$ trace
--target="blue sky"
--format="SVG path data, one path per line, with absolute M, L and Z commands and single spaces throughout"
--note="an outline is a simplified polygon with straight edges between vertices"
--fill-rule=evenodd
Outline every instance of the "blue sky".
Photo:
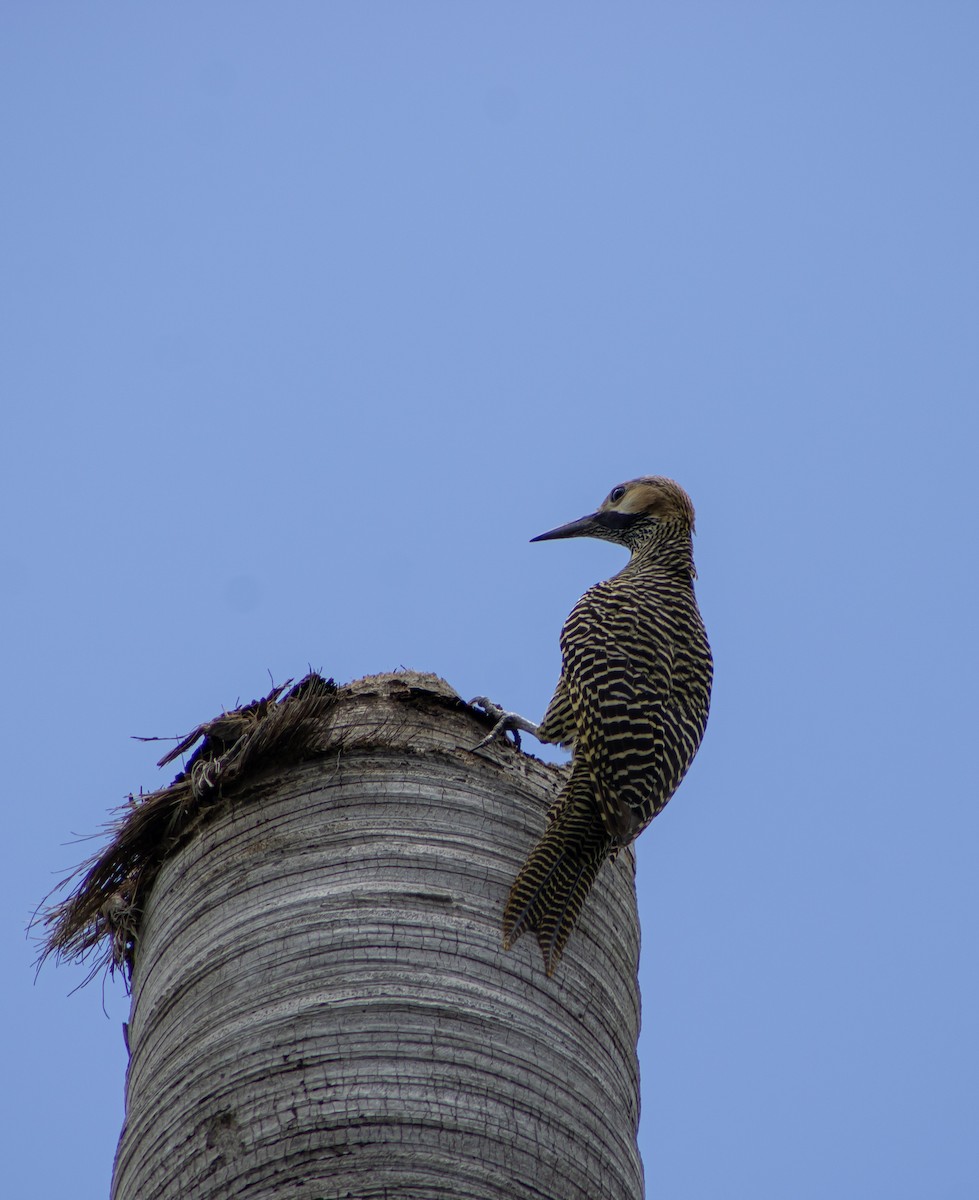
M 529 537 L 590 510 L 616 482 L 646 472 L 677 477 L 697 504 L 699 596 L 717 658 L 714 706 L 706 741 L 680 793 L 638 845 L 643 946 L 643 1150 L 649 1195 L 673 1200 L 970 1197 L 979 1194 L 979 970 L 976 952 L 976 452 L 979 10 L 967 3 L 293 4 L 7 5 L 0 20 L 3 437 L 0 441 L 8 836 L 3 877 L 8 1164 L 11 1195 L 104 1197 L 122 1116 L 126 998 L 118 982 L 68 995 L 83 973 L 63 966 L 33 979 L 24 926 L 46 890 L 95 847 L 86 841 L 130 790 L 159 786 L 158 749 L 129 735 L 178 733 L 312 665 L 343 680 L 405 664 L 539 718 L 557 678 L 559 625 L 584 587 L 622 566 L 622 553 L 597 541 L 528 545 Z

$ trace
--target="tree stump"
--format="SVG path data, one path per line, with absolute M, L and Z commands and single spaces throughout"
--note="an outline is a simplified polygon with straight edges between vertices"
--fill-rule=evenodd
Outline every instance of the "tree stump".
M 126 1114 L 113 1177 L 113 1200 L 342 1200 L 641 1200 L 644 1186 L 638 1149 L 638 928 L 631 849 L 602 871 L 554 978 L 547 979 L 532 935 L 504 953 L 499 925 L 509 885 L 539 835 L 563 772 L 503 743 L 471 754 L 487 723 L 437 677 L 407 672 L 367 678 L 340 689 L 324 715 L 301 730 L 302 754 L 260 757 L 225 787 L 214 810 L 161 862 L 141 911 L 134 946 Z

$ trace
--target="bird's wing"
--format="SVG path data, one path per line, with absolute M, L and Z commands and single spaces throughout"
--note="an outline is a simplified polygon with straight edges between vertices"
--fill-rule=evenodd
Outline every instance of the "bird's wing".
M 543 741 L 565 745 L 573 742 L 576 731 L 574 714 L 563 673 L 538 729 L 538 738 Z
M 608 833 L 625 844 L 659 811 L 658 784 L 664 773 L 664 713 L 672 691 L 673 651 L 671 638 L 658 636 L 629 595 L 629 589 L 600 584 L 586 592 L 567 619 L 561 639 L 566 681 L 577 728 L 575 755 L 583 755 L 595 782 L 598 802 Z

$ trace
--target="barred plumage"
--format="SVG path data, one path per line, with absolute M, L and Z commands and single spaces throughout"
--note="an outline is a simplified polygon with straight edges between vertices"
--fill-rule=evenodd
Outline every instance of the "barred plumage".
M 669 801 L 694 758 L 706 726 L 712 679 L 711 653 L 694 594 L 692 542 L 694 511 L 688 496 L 674 481 L 660 477 L 643 477 L 615 487 L 597 512 L 532 540 L 592 535 L 624 545 L 631 551 L 630 561 L 618 575 L 589 589 L 576 604 L 561 631 L 562 675 L 540 726 L 478 699 L 498 720 L 490 739 L 507 729 L 526 729 L 543 741 L 574 746 L 571 774 L 549 813 L 547 830 L 514 880 L 503 916 L 504 943 L 507 948 L 528 928 L 536 931 L 548 975 L 552 974 L 576 922 L 585 897 L 603 863 L 636 837 Z

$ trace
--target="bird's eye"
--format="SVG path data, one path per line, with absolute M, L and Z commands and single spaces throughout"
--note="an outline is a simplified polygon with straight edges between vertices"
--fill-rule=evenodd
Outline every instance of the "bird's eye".
M 624 496 L 626 491 L 625 487 L 620 485 L 614 488 L 609 495 L 609 500 L 613 503 L 618 503 Z

